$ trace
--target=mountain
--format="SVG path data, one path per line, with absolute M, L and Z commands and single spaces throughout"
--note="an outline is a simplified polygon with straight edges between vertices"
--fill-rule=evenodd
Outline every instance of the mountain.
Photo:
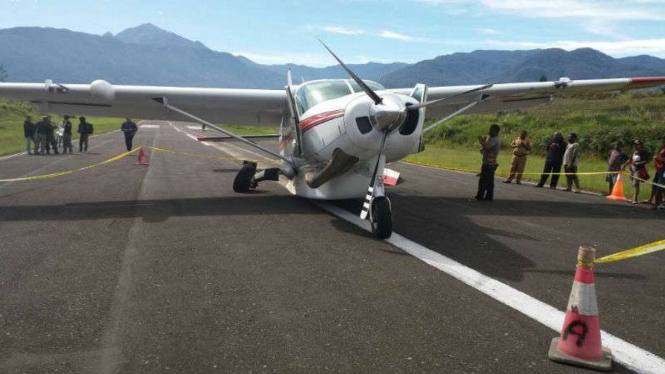
M 284 80 L 280 76 L 264 68 L 248 64 L 242 59 L 228 53 L 213 51 L 202 45 L 189 44 L 171 36 L 153 32 L 157 44 L 141 44 L 151 39 L 145 31 L 153 27 L 143 27 L 125 34 L 124 38 L 135 42 L 126 42 L 109 34 L 99 36 L 62 29 L 23 27 L 0 30 L 0 63 L 8 71 L 10 80 L 16 82 L 36 82 L 52 79 L 57 82 L 88 83 L 96 79 L 104 79 L 115 84 L 161 85 L 212 87 L 257 88 L 283 88 Z M 160 45 L 168 39 L 175 40 L 174 45 Z
M 127 43 L 146 45 L 152 45 L 172 47 L 186 47 L 207 49 L 207 47 L 202 43 L 198 41 L 192 41 L 171 32 L 166 31 L 150 23 L 146 23 L 136 27 L 127 29 L 117 34 L 115 38 Z
M 433 59 L 419 62 L 386 75 L 381 81 L 386 87 L 396 88 L 413 86 L 417 83 L 424 83 L 431 86 L 456 85 L 485 83 L 489 78 L 497 75 L 514 66 L 538 51 L 488 51 L 480 50 L 469 53 L 456 53 L 437 57 Z
M 387 87 L 406 87 L 421 83 L 433 86 L 438 85 L 450 85 L 519 82 L 538 81 L 543 75 L 550 80 L 557 80 L 562 77 L 574 79 L 595 79 L 640 76 L 665 76 L 665 60 L 650 56 L 641 56 L 616 59 L 590 48 L 582 48 L 568 52 L 561 49 L 552 49 L 521 51 L 476 51 L 469 53 L 455 53 L 420 62 L 386 75 L 381 82 Z
M 0 64 L 9 72 L 9 80 L 16 82 L 39 82 L 50 78 L 57 82 L 76 83 L 88 83 L 96 79 L 104 79 L 114 84 L 283 89 L 286 82 L 286 72 L 290 67 L 294 81 L 334 78 L 348 78 L 340 66 L 317 68 L 301 65 L 264 65 L 256 63 L 247 58 L 209 49 L 200 42 L 190 40 L 148 23 L 114 34 L 94 35 L 64 29 L 25 27 L 0 30 Z M 592 49 L 584 48 L 568 52 L 560 49 L 517 51 L 481 50 L 468 53 L 455 53 L 412 64 L 396 63 L 384 64 L 380 63 L 352 64 L 351 69 L 364 79 L 379 81 L 389 88 L 411 87 L 418 83 L 436 86 L 491 83 L 537 81 L 543 74 L 552 81 L 564 77 L 578 79 L 665 75 L 665 60 L 645 55 L 616 59 Z
M 658 71 L 641 66 L 635 66 L 628 64 L 597 51 L 589 48 L 582 48 L 570 52 L 560 49 L 552 49 L 542 50 L 532 55 L 507 71 L 492 78 L 490 82 L 519 82 L 536 80 L 543 75 L 552 80 L 557 80 L 562 77 L 567 77 L 574 79 L 615 78 L 623 77 L 656 75 L 665 73 L 665 70 Z
M 660 59 L 652 56 L 646 55 L 638 55 L 640 56 L 628 57 L 618 59 L 622 64 L 631 66 L 644 68 L 649 69 L 656 71 L 665 71 L 665 59 Z

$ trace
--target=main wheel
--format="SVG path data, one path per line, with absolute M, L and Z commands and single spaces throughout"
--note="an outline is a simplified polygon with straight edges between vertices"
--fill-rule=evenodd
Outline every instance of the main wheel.
M 392 216 L 390 202 L 385 196 L 380 196 L 373 199 L 371 209 L 371 220 L 370 220 L 372 232 L 375 237 L 379 239 L 386 239 L 390 237 L 392 233 Z
M 233 190 L 238 193 L 245 193 L 249 192 L 250 188 L 255 188 L 254 177 L 256 170 L 256 165 L 250 164 L 244 164 L 239 171 L 236 176 L 234 180 L 233 186 Z

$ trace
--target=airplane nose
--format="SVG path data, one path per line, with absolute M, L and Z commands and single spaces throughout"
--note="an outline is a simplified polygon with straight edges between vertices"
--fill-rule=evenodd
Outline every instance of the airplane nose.
M 386 132 L 391 131 L 399 127 L 406 119 L 407 113 L 405 104 L 401 100 L 397 100 L 390 96 L 384 96 L 382 103 L 373 105 L 370 110 L 372 123 L 377 130 L 381 132 Z

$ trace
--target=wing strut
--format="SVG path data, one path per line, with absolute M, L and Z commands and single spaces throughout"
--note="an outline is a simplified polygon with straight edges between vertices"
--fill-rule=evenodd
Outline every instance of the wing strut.
M 440 120 L 424 129 L 423 134 L 433 129 L 443 123 L 451 119 L 456 116 L 461 114 L 469 110 L 477 105 L 486 99 L 490 95 L 483 95 L 477 100 L 472 102 Z
M 213 129 L 244 143 L 252 147 L 262 151 L 272 156 L 280 159 L 288 163 L 291 167 L 295 166 L 292 161 L 284 157 L 279 154 L 261 146 L 248 140 L 243 137 L 223 129 L 190 113 L 169 104 L 167 98 L 163 97 L 159 97 L 157 98 L 152 98 L 152 100 L 159 103 L 163 105 L 167 108 L 183 115 L 197 122 L 205 124 Z

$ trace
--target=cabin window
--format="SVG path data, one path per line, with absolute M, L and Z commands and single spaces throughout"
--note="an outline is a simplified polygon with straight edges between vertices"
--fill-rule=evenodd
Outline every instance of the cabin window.
M 349 95 L 351 92 L 345 81 L 340 80 L 338 81 L 321 81 L 308 83 L 298 89 L 296 93 L 296 103 L 298 111 L 301 116 L 311 108 L 322 102 Z
M 362 81 L 374 91 L 380 91 L 385 90 L 385 88 L 376 82 L 364 80 Z M 349 83 L 352 87 L 354 91 L 354 93 L 363 92 L 364 92 L 360 86 L 354 81 L 352 80 L 347 81 L 349 82 Z
M 308 82 L 299 87 L 295 94 L 296 107 L 300 118 L 311 108 L 322 102 L 338 98 L 349 95 L 355 92 L 363 92 L 359 85 L 351 80 L 324 80 Z M 369 81 L 364 81 L 371 89 L 376 91 L 385 90 L 382 86 L 375 82 Z

